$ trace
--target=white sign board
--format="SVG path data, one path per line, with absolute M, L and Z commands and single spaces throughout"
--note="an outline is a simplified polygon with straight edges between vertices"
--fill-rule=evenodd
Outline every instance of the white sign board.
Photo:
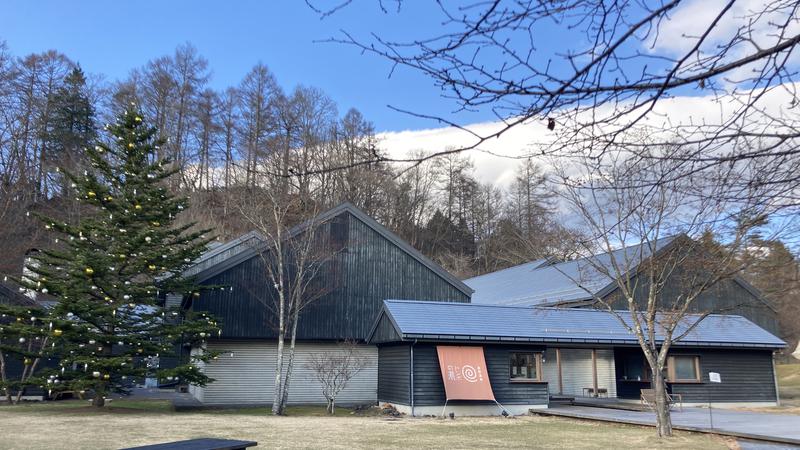
M 709 372 L 709 378 L 710 382 L 717 383 L 721 383 L 721 377 L 719 373 L 715 372 Z

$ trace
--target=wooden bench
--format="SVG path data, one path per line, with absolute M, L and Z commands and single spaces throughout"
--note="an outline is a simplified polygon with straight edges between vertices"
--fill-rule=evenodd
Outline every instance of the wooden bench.
M 199 439 L 195 439 L 143 446 L 126 448 L 121 450 L 241 450 L 250 447 L 254 447 L 258 445 L 256 441 L 248 441 L 212 438 L 203 438 Z
M 655 393 L 655 389 L 641 389 L 640 394 L 640 400 L 641 404 L 646 406 L 654 410 L 656 404 Z M 671 394 L 668 392 L 666 392 L 667 402 L 670 409 L 677 403 L 681 412 L 682 410 L 682 398 L 681 394 Z
M 608 388 L 597 388 L 596 390 L 592 387 L 585 387 L 582 392 L 584 397 L 590 396 L 595 398 L 602 397 L 608 397 Z

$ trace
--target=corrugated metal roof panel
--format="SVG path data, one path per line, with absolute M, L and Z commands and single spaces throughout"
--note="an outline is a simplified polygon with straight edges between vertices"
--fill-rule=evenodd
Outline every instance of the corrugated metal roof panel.
M 384 311 L 389 314 L 402 335 L 431 336 L 456 336 L 479 337 L 483 339 L 503 337 L 527 340 L 570 342 L 628 343 L 637 344 L 636 336 L 627 330 L 615 315 L 607 311 L 570 308 L 515 307 L 405 300 L 386 300 Z M 710 315 L 703 319 L 680 341 L 679 345 L 712 346 L 769 347 L 776 348 L 786 346 L 783 341 L 743 317 L 734 315 Z M 697 321 L 701 316 L 691 315 L 685 318 L 675 335 L 681 334 Z M 628 311 L 620 311 L 620 316 L 627 317 Z
M 472 303 L 479 304 L 521 306 L 532 306 L 590 299 L 614 280 L 605 274 L 616 273 L 612 266 L 612 261 L 616 261 L 619 267 L 631 269 L 635 268 L 639 262 L 649 257 L 652 252 L 650 245 L 641 244 L 622 248 L 615 251 L 577 260 L 553 264 L 545 264 L 547 260 L 537 260 L 510 268 L 464 280 L 464 283 L 475 291 L 472 296 Z M 656 241 L 654 245 L 656 252 L 673 241 L 675 237 L 666 237 Z M 608 268 L 605 270 L 598 270 L 598 266 Z

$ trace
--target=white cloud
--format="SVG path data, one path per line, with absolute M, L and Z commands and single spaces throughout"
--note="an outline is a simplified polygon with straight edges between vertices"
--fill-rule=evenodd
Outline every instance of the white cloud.
M 800 32 L 800 18 L 796 14 L 796 5 L 788 1 L 762 0 L 741 0 L 734 3 L 721 18 L 700 47 L 700 51 L 704 56 L 717 55 L 721 48 L 732 45 L 721 61 L 716 61 L 715 65 L 735 60 L 773 46 Z M 693 48 L 699 39 L 708 29 L 727 4 L 727 0 L 691 0 L 684 3 L 669 15 L 668 19 L 660 23 L 658 33 L 652 35 L 643 45 L 648 52 L 680 57 Z M 726 74 L 727 79 L 742 80 L 752 77 L 754 68 L 761 67 L 764 61 L 752 63 Z M 789 63 L 793 65 L 800 61 L 800 57 L 796 54 L 791 56 Z M 690 65 L 696 57 L 692 57 Z
M 484 183 L 491 183 L 501 187 L 508 187 L 513 180 L 515 168 L 519 165 L 520 159 L 531 153 L 531 144 L 545 141 L 553 135 L 542 122 L 527 122 L 510 129 L 498 138 L 494 138 L 483 143 L 475 150 L 469 150 L 465 152 L 474 162 L 476 179 Z M 381 145 L 393 158 L 400 159 L 408 157 L 414 151 L 438 152 L 450 148 L 467 147 L 475 144 L 477 138 L 469 132 L 452 127 L 380 133 Z M 490 135 L 501 129 L 503 122 L 485 122 L 465 126 L 469 130 L 481 136 Z
M 464 152 L 474 161 L 478 180 L 485 183 L 494 183 L 502 187 L 508 187 L 513 179 L 515 169 L 521 158 L 536 154 L 536 148 L 551 142 L 555 133 L 547 130 L 544 121 L 523 123 L 507 131 L 498 138 L 494 138 L 481 144 L 478 149 Z M 685 127 L 703 124 L 712 128 L 723 124 L 739 111 L 746 102 L 753 97 L 753 92 L 742 92 L 720 97 L 715 95 L 701 96 L 682 96 L 662 99 L 642 123 L 654 137 L 661 132 L 673 131 L 677 126 Z M 438 152 L 454 147 L 466 147 L 474 144 L 477 138 L 469 132 L 451 127 L 380 133 L 381 145 L 391 157 L 399 159 L 406 158 L 414 151 Z M 757 106 L 765 115 L 755 110 L 750 111 L 750 131 L 766 130 L 774 132 L 780 131 L 781 126 L 769 121 L 769 117 L 786 119 L 785 124 L 792 125 L 796 122 L 795 97 L 791 92 L 797 92 L 800 88 L 799 84 L 774 87 L 758 99 Z M 502 127 L 502 122 L 484 122 L 465 126 L 469 130 L 481 136 L 491 135 Z M 609 111 L 597 110 L 596 114 L 602 118 Z M 546 160 L 542 158 L 541 163 L 546 164 Z M 770 124 L 765 130 L 765 123 Z

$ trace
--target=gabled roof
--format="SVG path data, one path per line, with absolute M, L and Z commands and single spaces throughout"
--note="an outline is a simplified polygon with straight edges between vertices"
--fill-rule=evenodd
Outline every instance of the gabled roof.
M 367 341 L 374 342 L 375 331 L 380 323 L 391 323 L 401 341 L 425 340 L 436 341 L 518 342 L 625 345 L 639 345 L 636 337 L 626 329 L 615 315 L 607 311 L 573 308 L 518 307 L 407 300 L 386 300 Z M 775 348 L 782 348 L 786 343 L 743 317 L 735 315 L 710 315 L 703 318 L 689 334 L 672 345 L 699 347 Z M 699 320 L 701 316 L 689 315 L 676 334 L 680 333 Z M 627 311 L 620 311 L 620 317 L 626 317 Z
M 552 305 L 590 300 L 612 286 L 614 280 L 602 272 L 597 270 L 596 266 L 608 267 L 607 273 L 616 273 L 611 267 L 615 259 L 620 266 L 633 269 L 652 255 L 651 246 L 657 253 L 675 241 L 675 236 L 658 239 L 653 246 L 642 244 L 625 247 L 614 251 L 576 260 L 557 263 L 551 263 L 547 260 L 537 260 L 499 271 L 471 278 L 463 282 L 475 290 L 471 303 L 481 304 L 527 306 L 539 306 Z
M 423 265 L 468 296 L 474 291 L 456 277 L 423 255 L 409 244 L 349 202 L 345 202 L 322 213 L 317 216 L 290 229 L 287 234 L 287 238 L 295 236 L 313 225 L 326 222 L 344 213 L 349 213 Z M 199 283 L 206 280 L 256 255 L 257 250 L 266 244 L 266 238 L 257 232 L 253 231 L 246 234 L 206 252 L 197 260 L 193 266 L 183 272 L 183 276 L 194 276 Z

